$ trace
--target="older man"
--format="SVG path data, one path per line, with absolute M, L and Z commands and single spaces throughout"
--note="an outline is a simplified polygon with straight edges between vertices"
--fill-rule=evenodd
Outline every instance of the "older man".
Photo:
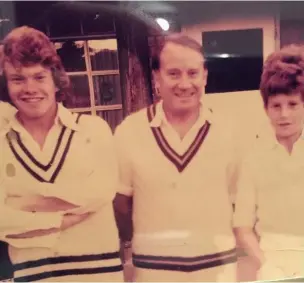
M 207 80 L 208 73 L 201 45 L 186 35 L 170 35 L 153 63 L 154 75 L 159 88 L 161 98 L 160 102 L 129 116 L 117 129 L 115 134 L 120 170 L 121 185 L 115 202 L 118 213 L 123 216 L 127 209 L 131 197 L 133 197 L 133 227 L 134 231 L 132 240 L 133 260 L 135 268 L 134 281 L 235 281 L 236 271 L 236 246 L 232 228 L 232 207 L 229 190 L 233 182 L 233 166 L 235 159 L 232 133 L 228 122 L 223 120 L 205 105 L 203 96 Z

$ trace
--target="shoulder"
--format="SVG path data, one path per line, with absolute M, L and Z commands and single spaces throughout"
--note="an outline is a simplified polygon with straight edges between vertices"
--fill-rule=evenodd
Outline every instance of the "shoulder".
M 223 143 L 227 146 L 232 146 L 238 142 L 239 140 L 238 134 L 238 130 L 231 116 L 230 116 L 226 114 L 220 113 L 217 111 L 210 111 L 209 109 L 208 117 L 209 115 L 210 127 L 210 132 L 211 134 L 219 144 Z
M 1 117 L 5 117 L 9 118 L 17 112 L 17 109 L 10 104 L 6 102 L 0 102 L 0 113 Z
M 7 124 L 12 118 L 16 113 L 17 111 L 17 109 L 8 103 L 4 102 L 0 102 L 0 128 L 2 128 L 2 126 Z
M 98 116 L 95 116 L 87 114 L 80 114 L 78 124 L 82 128 L 80 129 L 96 130 L 94 129 L 102 130 L 106 131 L 106 132 L 110 130 L 110 127 L 108 123 L 102 118 Z M 79 115 L 79 114 L 75 114 L 78 115 Z
M 81 114 L 79 117 L 78 125 L 79 127 L 79 131 L 84 135 L 98 142 L 99 143 L 103 143 L 103 142 L 107 143 L 112 142 L 113 134 L 112 130 L 107 122 L 102 118 L 98 116 L 94 116 L 86 114 Z M 78 116 L 80 114 L 73 114 Z
M 142 109 L 135 112 L 131 114 L 126 117 L 125 118 L 120 125 L 118 125 L 115 131 L 115 135 L 119 134 L 123 132 L 127 133 L 128 134 L 140 131 L 144 128 L 146 128 L 149 124 L 147 112 L 148 107 L 146 107 Z

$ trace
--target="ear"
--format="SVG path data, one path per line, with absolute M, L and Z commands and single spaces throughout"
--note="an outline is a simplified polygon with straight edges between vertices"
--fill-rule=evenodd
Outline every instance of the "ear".
M 263 107 L 265 115 L 269 118 L 269 110 L 268 105 L 267 105 L 263 103 Z
M 206 87 L 207 83 L 208 75 L 208 71 L 205 67 L 203 70 L 203 77 L 204 83 L 204 87 Z
M 153 77 L 155 82 L 159 82 L 160 76 L 159 70 L 154 70 L 153 73 Z
M 266 111 L 267 113 L 268 109 L 268 103 L 265 103 L 264 99 L 262 102 L 263 104 L 264 111 Z
M 154 83 L 155 91 L 156 91 L 155 95 L 159 97 L 160 95 L 159 88 L 160 84 L 159 82 L 160 78 L 160 74 L 159 71 L 153 71 L 153 75 Z

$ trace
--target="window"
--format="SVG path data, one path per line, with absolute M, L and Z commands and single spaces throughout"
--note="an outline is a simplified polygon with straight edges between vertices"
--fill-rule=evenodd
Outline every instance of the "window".
M 280 46 L 281 48 L 288 45 L 293 44 L 303 44 L 304 42 L 304 20 L 298 20 L 300 19 L 294 20 L 286 20 L 282 19 L 280 23 Z
M 0 35 L 1 41 L 14 27 L 15 22 L 14 15 L 14 6 L 12 2 L 7 1 L 1 1 L 0 4 Z
M 259 28 L 255 29 L 218 31 L 204 32 L 202 37 L 204 49 L 208 67 L 208 81 L 206 89 L 206 93 L 221 93 L 239 91 L 255 90 L 259 89 L 260 77 L 262 73 L 263 61 L 263 30 Z
M 74 112 L 89 113 L 93 115 L 98 115 L 106 120 L 113 130 L 122 121 L 123 116 L 121 90 L 117 47 L 117 43 L 116 39 L 98 39 L 96 40 L 81 40 L 77 41 L 71 40 L 60 41 L 55 43 L 57 51 L 71 80 L 73 91 L 73 97 L 64 105 Z

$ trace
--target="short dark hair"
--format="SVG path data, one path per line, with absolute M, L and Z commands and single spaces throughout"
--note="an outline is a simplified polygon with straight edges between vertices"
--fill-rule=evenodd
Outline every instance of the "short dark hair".
M 2 48 L 0 60 L 0 65 L 2 72 L 0 79 L 0 100 L 11 103 L 7 87 L 7 82 L 4 70 L 4 62 L 10 62 L 15 67 L 29 66 L 39 64 L 50 69 L 52 73 L 53 79 L 58 91 L 56 94 L 56 100 L 60 102 L 66 99 L 71 94 L 71 86 L 69 78 L 64 69 L 63 65 L 54 45 L 46 35 L 40 31 L 26 26 L 22 26 L 14 29 L 4 38 Z
M 266 60 L 264 64 L 260 85 L 260 90 L 263 100 L 265 106 L 267 106 L 269 97 L 281 94 L 289 95 L 298 93 L 301 94 L 302 99 L 304 102 L 304 46 L 300 45 L 292 44 L 270 54 Z
M 182 46 L 187 47 L 201 54 L 205 58 L 203 50 L 203 47 L 195 40 L 187 35 L 183 34 L 173 34 L 166 36 L 163 43 L 158 49 L 155 53 L 152 58 L 152 70 L 157 71 L 160 69 L 160 56 L 165 46 L 169 43 L 177 44 Z M 204 60 L 204 68 L 206 68 L 206 63 Z

